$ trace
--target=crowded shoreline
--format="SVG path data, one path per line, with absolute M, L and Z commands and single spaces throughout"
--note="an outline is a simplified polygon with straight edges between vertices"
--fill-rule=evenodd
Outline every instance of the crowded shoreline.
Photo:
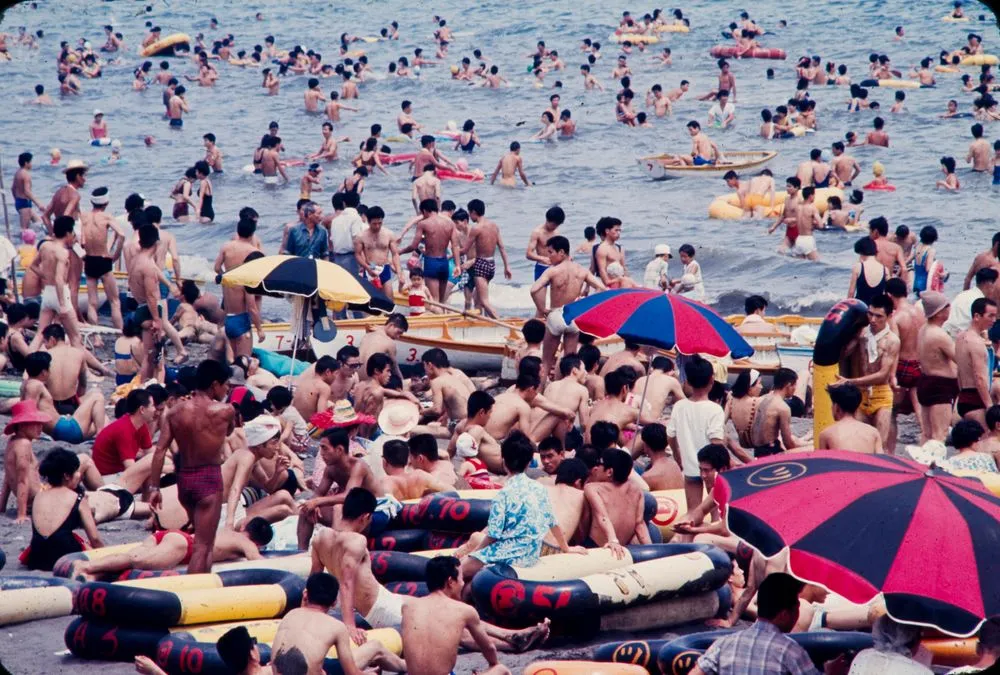
M 725 516 L 742 505 L 739 479 L 756 468 L 778 472 L 827 458 L 864 464 L 899 457 L 928 480 L 972 473 L 968 489 L 992 504 L 1000 450 L 999 370 L 1000 233 L 982 221 L 970 235 L 900 214 L 893 192 L 912 188 L 918 156 L 922 189 L 960 214 L 988 204 L 1000 172 L 1000 142 L 992 139 L 996 31 L 973 6 L 930 8 L 948 32 L 922 59 L 890 59 L 910 38 L 896 25 L 877 52 L 826 59 L 780 49 L 786 18 L 734 10 L 731 24 L 696 10 L 623 11 L 606 34 L 516 39 L 523 63 L 496 58 L 449 15 L 381 25 L 341 34 L 320 52 L 270 34 L 279 10 L 240 10 L 254 30 L 228 33 L 224 16 L 186 25 L 160 17 L 158 4 L 57 45 L 36 3 L 24 3 L 0 36 L 0 56 L 38 66 L 27 113 L 94 108 L 76 143 L 3 149 L 9 228 L 3 249 L 4 466 L 0 534 L 11 620 L 57 617 L 8 628 L 14 640 L 42 653 L 70 652 L 32 666 L 11 650 L 0 653 L 10 672 L 181 672 L 191 669 L 161 630 L 190 630 L 211 672 L 511 672 L 595 673 L 602 637 L 663 636 L 739 626 L 741 631 L 702 645 L 683 673 L 946 672 L 949 666 L 989 667 L 1000 654 L 999 620 L 988 613 L 951 621 L 901 615 L 888 588 L 860 598 L 769 553 Z M 638 182 L 623 188 L 637 202 L 669 190 L 671 207 L 697 209 L 756 254 L 824 283 L 805 305 L 820 307 L 818 318 L 775 315 L 769 282 L 735 294 L 704 230 L 673 222 L 646 227 L 609 207 L 589 212 L 574 196 L 572 181 L 551 175 L 552 157 L 608 135 L 660 127 L 673 140 L 629 162 Z M 533 114 L 499 131 L 449 110 L 447 124 L 420 88 L 448 86 L 531 100 Z M 199 121 L 237 82 L 262 108 L 237 130 Z M 913 124 L 964 125 L 963 147 L 917 151 L 905 139 Z M 683 41 L 715 22 L 724 34 L 711 48 L 712 78 L 685 79 L 695 52 Z M 153 620 L 118 575 L 177 599 L 181 618 Z M 203 583 L 231 593 L 230 605 L 186 608 L 185 591 Z M 23 611 L 18 575 L 54 580 Z M 758 113 L 747 101 L 757 81 L 780 92 Z M 294 121 L 270 121 L 270 101 L 298 101 Z M 156 156 L 180 147 L 192 162 L 181 172 Z M 942 97 L 950 97 L 930 123 L 919 97 Z M 841 139 L 813 143 L 829 124 L 848 129 Z M 578 585 L 550 600 L 543 582 Z M 87 91 L 110 82 L 116 92 L 97 101 Z M 141 135 L 125 116 L 138 105 L 144 121 Z M 970 637 L 956 649 L 934 642 L 948 635 Z M 701 204 L 705 182 L 728 191 Z M 561 197 L 539 209 L 533 191 Z M 698 198 L 674 204 L 688 183 Z M 834 648 L 808 642 L 823 630 Z M 159 576 L 181 566 L 190 577 Z M 739 660 L 762 644 L 757 661 Z

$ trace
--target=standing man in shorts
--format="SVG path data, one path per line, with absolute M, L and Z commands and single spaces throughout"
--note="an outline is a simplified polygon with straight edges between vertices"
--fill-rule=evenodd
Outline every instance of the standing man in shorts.
M 869 324 L 862 332 L 856 348 L 859 352 L 856 361 L 862 364 L 863 375 L 850 378 L 838 377 L 838 383 L 852 384 L 862 391 L 862 400 L 859 410 L 865 422 L 870 424 L 878 430 L 883 448 L 890 454 L 894 454 L 894 446 L 889 445 L 894 395 L 891 386 L 896 372 L 900 348 L 900 338 L 893 331 L 888 322 L 895 305 L 888 295 L 880 295 L 873 298 L 869 304 L 868 311 Z
M 547 240 L 546 244 L 550 251 L 550 265 L 534 283 L 530 291 L 536 307 L 536 317 L 546 321 L 546 333 L 543 343 L 543 350 L 541 379 L 544 384 L 552 367 L 559 344 L 563 342 L 564 354 L 572 354 L 576 352 L 579 330 L 573 323 L 568 324 L 563 318 L 563 307 L 579 298 L 585 285 L 600 291 L 606 290 L 605 285 L 585 268 L 571 259 L 569 239 L 559 234 Z M 545 300 L 546 288 L 550 288 L 549 308 L 547 310 Z
M 69 286 L 71 247 L 75 244 L 74 219 L 70 216 L 61 215 L 56 218 L 53 227 L 53 238 L 43 242 L 29 269 L 40 277 L 43 286 L 41 295 L 42 299 L 37 330 L 29 348 L 33 351 L 38 349 L 42 341 L 44 329 L 58 317 L 74 346 L 81 346 L 81 340 L 76 315 L 76 311 L 72 304 Z
M 461 254 L 468 260 L 470 251 L 475 250 L 475 260 L 467 264 L 470 281 L 474 286 L 474 298 L 477 307 L 488 316 L 498 318 L 498 314 L 489 302 L 489 282 L 493 279 L 496 270 L 495 253 L 499 249 L 504 268 L 504 276 L 508 281 L 513 277 L 509 265 L 507 255 L 498 226 L 495 222 L 485 219 L 485 204 L 482 200 L 476 199 L 469 202 L 467 206 L 471 221 L 475 224 L 470 233 Z
M 917 387 L 921 374 L 918 344 L 919 333 L 926 321 L 923 312 L 907 300 L 907 283 L 901 278 L 895 277 L 886 281 L 886 294 L 892 299 L 894 308 L 890 316 L 890 324 L 899 337 L 900 343 L 899 357 L 895 375 L 896 383 L 892 430 L 889 441 L 894 447 L 897 430 L 895 419 L 896 411 L 904 401 L 909 401 L 911 407 L 918 420 L 923 436 L 923 418 L 917 398 Z
M 91 196 L 92 212 L 80 212 L 81 234 L 80 243 L 84 250 L 83 267 L 87 282 L 88 298 L 87 320 L 92 324 L 98 324 L 97 308 L 98 304 L 97 285 L 101 283 L 111 310 L 112 323 L 116 329 L 121 330 L 123 323 L 120 299 L 113 271 L 113 264 L 120 254 L 126 238 L 115 218 L 108 213 L 109 196 L 107 187 L 100 187 L 93 191 Z M 109 227 L 114 233 L 110 254 L 107 239 Z
M 666 430 L 669 444 L 675 460 L 682 469 L 687 511 L 691 511 L 702 502 L 704 484 L 701 476 L 698 458 L 698 451 L 710 444 L 725 445 L 725 414 L 722 407 L 707 397 L 714 383 L 714 371 L 711 363 L 700 357 L 693 357 L 683 364 L 687 383 L 692 389 L 690 397 L 675 402 Z
M 156 249 L 159 241 L 159 230 L 153 225 L 144 225 L 139 228 L 139 250 L 134 256 L 128 268 L 128 284 L 130 292 L 138 305 L 130 316 L 130 321 L 140 328 L 145 359 L 142 364 L 142 379 L 146 380 L 154 376 L 159 360 L 159 348 L 157 344 L 163 331 L 163 324 L 159 306 L 160 298 L 160 281 L 161 271 L 155 260 Z
M 986 409 L 992 404 L 990 388 L 996 358 L 989 341 L 983 337 L 995 323 L 997 316 L 997 303 L 984 297 L 974 300 L 971 307 L 971 320 L 968 328 L 955 338 L 955 359 L 957 367 L 957 377 L 960 390 L 957 400 L 957 411 L 963 418 L 977 421 L 985 430 L 986 426 Z
M 235 357 L 252 355 L 253 345 L 252 329 L 256 328 L 258 340 L 263 342 L 264 335 L 257 298 L 250 294 L 244 286 L 222 286 L 223 304 L 226 310 L 224 329 Z M 246 262 L 250 256 L 260 257 L 260 251 L 253 245 L 252 240 L 256 226 L 251 219 L 241 219 L 237 226 L 237 238 L 224 243 L 215 262 L 215 270 L 218 275 L 224 270 L 231 270 Z
M 27 151 L 18 155 L 18 163 L 19 167 L 14 176 L 11 189 L 14 200 L 15 208 L 18 214 L 22 230 L 30 229 L 32 222 L 38 222 L 39 218 L 32 209 L 32 205 L 38 206 L 39 211 L 44 210 L 44 206 L 34 195 L 32 189 L 32 177 L 31 172 L 33 155 Z
M 199 364 L 197 371 L 197 389 L 190 398 L 177 403 L 167 411 L 155 452 L 151 471 L 149 502 L 154 511 L 163 507 L 159 486 L 165 454 L 173 441 L 177 443 L 176 455 L 178 498 L 184 507 L 193 526 L 195 539 L 188 569 L 191 574 L 211 572 L 212 553 L 219 521 L 223 497 L 223 480 L 222 476 L 223 450 L 227 437 L 234 429 L 235 408 L 224 402 L 229 390 L 230 368 L 221 362 L 208 359 Z
M 393 279 L 401 279 L 401 269 L 397 242 L 394 233 L 383 226 L 385 215 L 384 210 L 379 206 L 370 206 L 367 212 L 368 227 L 362 231 L 360 235 L 354 238 L 354 253 L 358 267 L 367 274 L 375 286 L 383 291 L 387 298 L 393 298 Z
M 955 347 L 952 339 L 942 327 L 950 315 L 950 304 L 946 296 L 936 291 L 926 291 L 920 294 L 926 321 L 918 336 L 918 345 L 921 373 L 917 386 L 917 395 L 923 417 L 924 441 L 931 440 L 945 441 L 951 424 L 954 401 L 959 392 L 955 359 Z
M 558 230 L 565 220 L 565 214 L 562 208 L 557 205 L 546 210 L 545 222 L 532 230 L 527 247 L 526 258 L 535 263 L 534 270 L 534 281 L 538 280 L 542 274 L 552 263 L 550 259 L 548 247 L 546 242 L 559 234 Z
M 448 251 L 450 247 L 455 269 L 461 268 L 459 238 L 455 224 L 450 218 L 439 214 L 439 208 L 435 200 L 427 199 L 420 203 L 421 218 L 416 224 L 414 239 L 410 245 L 400 250 L 399 254 L 404 255 L 418 249 L 423 242 L 425 280 L 433 301 L 440 304 L 446 304 L 448 280 L 451 276 L 449 268 Z

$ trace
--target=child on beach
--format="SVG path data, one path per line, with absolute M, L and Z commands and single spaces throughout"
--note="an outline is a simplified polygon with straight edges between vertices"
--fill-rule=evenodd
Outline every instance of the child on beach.
M 425 301 L 431 298 L 428 290 L 424 283 L 424 277 L 423 270 L 419 268 L 413 268 L 410 272 L 410 282 L 402 288 L 402 292 L 407 296 L 408 302 L 410 309 L 409 316 L 419 316 L 425 313 L 426 309 Z

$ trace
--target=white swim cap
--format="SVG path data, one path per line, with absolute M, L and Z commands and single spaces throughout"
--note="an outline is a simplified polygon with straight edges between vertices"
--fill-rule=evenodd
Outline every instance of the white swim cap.
M 459 435 L 456 441 L 456 452 L 459 457 L 466 458 L 472 458 L 478 456 L 478 444 L 475 440 L 472 435 L 466 432 Z

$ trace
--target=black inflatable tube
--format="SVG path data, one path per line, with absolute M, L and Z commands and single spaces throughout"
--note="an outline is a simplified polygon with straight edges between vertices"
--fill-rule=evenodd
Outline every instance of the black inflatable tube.
M 426 576 L 426 569 L 429 558 L 398 551 L 372 551 L 370 555 L 371 569 L 377 580 L 383 583 L 401 581 L 423 581 Z
M 485 567 L 472 580 L 473 598 L 480 613 L 512 625 L 527 625 L 547 618 L 560 623 L 578 623 L 582 620 L 589 625 L 603 613 L 617 609 L 613 604 L 602 607 L 602 600 L 581 579 L 570 579 L 547 582 L 518 580 L 514 569 L 506 565 L 498 564 Z M 659 544 L 661 545 L 627 546 L 635 563 L 698 552 L 705 554 L 713 564 L 712 569 L 701 577 L 686 583 L 676 589 L 655 594 L 644 601 L 649 602 L 693 595 L 717 589 L 724 585 L 731 573 L 731 563 L 728 554 L 715 547 L 697 544 Z
M 858 299 L 846 299 L 837 303 L 830 309 L 820 327 L 815 344 L 813 360 L 816 366 L 833 366 L 839 363 L 844 349 L 847 345 L 868 323 L 867 313 L 868 309 L 867 305 Z
M 425 582 L 409 581 L 398 581 L 384 584 L 387 590 L 393 593 L 413 597 L 424 597 L 430 593 Z
M 865 79 L 867 80 L 862 80 L 858 85 L 862 87 L 869 88 L 879 87 L 881 85 L 877 79 Z
M 442 494 L 427 496 L 415 504 L 405 504 L 400 512 L 390 523 L 390 529 L 418 529 L 466 533 L 472 533 L 484 529 L 488 522 L 492 501 L 488 499 L 468 499 Z
M 141 588 L 122 584 L 113 584 L 102 582 L 88 582 L 74 592 L 74 613 L 99 621 L 131 626 L 140 625 L 156 628 L 164 628 L 176 626 L 182 615 L 182 603 L 177 594 L 171 591 Z M 261 585 L 279 585 L 286 594 L 285 609 L 300 606 L 305 582 L 296 575 L 282 570 L 262 569 L 247 569 L 222 572 L 217 575 L 225 587 Z
M 219 655 L 215 644 L 199 642 L 184 638 L 182 634 L 172 634 L 161 639 L 156 650 L 155 662 L 170 675 L 186 675 L 194 672 L 200 675 L 231 675 L 232 671 L 226 666 Z M 324 672 L 328 675 L 344 675 L 338 659 L 326 658 L 324 662 Z M 257 644 L 263 666 L 270 662 L 272 655 L 270 647 L 264 644 Z
M 818 631 L 816 632 L 792 633 L 788 635 L 805 649 L 814 663 L 821 671 L 825 662 L 849 651 L 858 651 L 872 647 L 873 643 L 871 633 L 839 631 Z M 657 665 L 660 672 L 675 675 L 685 675 L 692 670 L 698 658 L 717 639 L 736 632 L 730 629 L 690 634 L 668 642 L 661 646 L 657 654 Z
M 170 633 L 164 628 L 136 627 L 121 626 L 113 623 L 81 617 L 77 617 L 67 627 L 64 636 L 65 645 L 75 656 L 85 659 L 130 662 L 138 655 L 143 655 L 151 658 L 155 657 L 159 641 Z
M 409 529 L 399 529 L 387 530 L 375 536 L 369 538 L 368 548 L 373 551 L 396 551 L 409 552 L 426 550 L 426 542 L 429 532 L 425 530 L 408 528 Z
M 624 663 L 638 665 L 644 668 L 652 675 L 673 675 L 660 670 L 657 656 L 661 648 L 667 644 L 669 640 L 661 639 L 657 640 L 631 640 L 620 642 L 605 643 L 594 648 L 591 656 L 594 661 L 609 663 Z

